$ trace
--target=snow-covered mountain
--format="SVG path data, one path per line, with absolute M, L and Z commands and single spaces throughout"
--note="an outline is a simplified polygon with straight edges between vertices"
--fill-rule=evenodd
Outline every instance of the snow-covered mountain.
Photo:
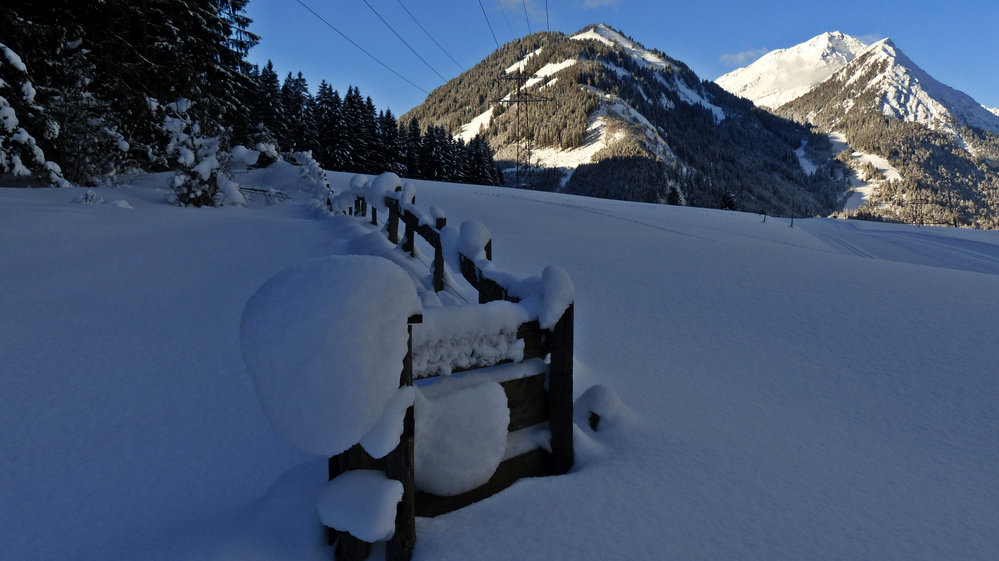
M 867 209 L 859 209 L 868 215 L 919 223 L 929 222 L 992 228 L 999 227 L 999 219 L 995 216 L 993 192 L 999 185 L 999 117 L 966 94 L 940 82 L 923 70 L 888 38 L 872 45 L 821 83 L 800 96 L 780 106 L 777 110 L 781 115 L 812 124 L 820 130 L 841 133 L 854 150 L 886 158 L 902 175 L 892 188 L 873 192 Z
M 858 39 L 837 31 L 824 33 L 796 46 L 769 52 L 748 66 L 734 70 L 716 79 L 716 83 L 731 93 L 751 100 L 759 106 L 774 108 L 800 96 L 845 66 L 869 46 Z
M 826 91 L 822 97 L 829 96 L 838 103 L 813 108 L 819 112 L 848 113 L 863 100 L 871 99 L 883 115 L 924 125 L 931 129 L 955 133 L 963 125 L 999 134 L 999 116 L 991 112 L 965 93 L 944 84 L 932 77 L 907 56 L 888 38 L 874 44 L 857 56 L 855 60 L 831 76 L 822 86 Z
M 810 161 L 835 166 L 830 155 L 822 151 L 822 142 L 802 126 L 762 111 L 710 81 L 702 81 L 688 66 L 658 50 L 647 48 L 615 29 L 597 23 L 574 34 L 539 33 L 510 42 L 473 68 L 432 93 L 425 103 L 400 118 L 443 127 L 466 140 L 482 132 L 497 151 L 496 160 L 507 165 L 507 184 L 517 184 L 590 196 L 713 207 L 730 207 L 774 214 L 827 214 L 837 207 L 843 183 L 830 180 L 835 173 L 817 174 L 800 166 L 794 152 L 807 143 Z M 532 165 L 541 167 L 531 178 L 513 174 L 516 160 L 526 163 L 529 154 Z

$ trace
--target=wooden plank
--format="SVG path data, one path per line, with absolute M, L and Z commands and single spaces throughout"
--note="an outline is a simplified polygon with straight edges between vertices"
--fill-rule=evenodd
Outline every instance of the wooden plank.
M 519 325 L 516 338 L 524 340 L 524 351 L 523 356 L 524 360 L 543 357 L 551 351 L 546 346 L 545 336 L 546 332 L 541 329 L 539 320 L 535 320 Z
M 337 532 L 338 538 L 334 553 L 336 561 L 363 561 L 369 557 L 371 550 L 372 544 L 359 539 L 346 532 Z
M 454 496 L 441 496 L 420 491 L 416 493 L 416 516 L 432 517 L 459 509 L 489 497 L 505 489 L 521 478 L 541 476 L 546 475 L 550 456 L 546 450 L 538 448 L 526 453 L 501 462 L 496 471 L 487 483 L 473 490 Z
M 547 421 L 549 417 L 549 399 L 546 387 L 546 374 L 542 373 L 536 375 L 507 381 L 501 383 L 507 396 L 510 415 L 508 431 L 511 432 Z

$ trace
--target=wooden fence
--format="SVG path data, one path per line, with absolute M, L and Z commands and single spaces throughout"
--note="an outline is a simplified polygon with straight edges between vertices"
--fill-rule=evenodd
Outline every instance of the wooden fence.
M 403 497 L 397 508 L 395 533 L 386 545 L 386 560 L 391 561 L 410 560 L 415 542 L 415 516 L 435 516 L 458 509 L 497 493 L 522 478 L 568 473 L 573 464 L 573 304 L 569 305 L 553 328 L 543 330 L 537 318 L 522 324 L 516 329 L 516 337 L 524 343 L 518 376 L 505 380 L 494 366 L 513 361 L 485 362 L 448 370 L 497 378 L 506 395 L 510 414 L 508 433 L 545 424 L 550 434 L 549 446 L 534 447 L 502 461 L 486 484 L 452 497 L 436 495 L 418 489 L 414 481 L 414 410 L 412 406 L 406 412 L 402 437 L 396 449 L 383 458 L 374 459 L 359 444 L 329 460 L 329 476 L 331 480 L 344 472 L 359 469 L 383 470 L 387 477 L 403 482 Z M 400 222 L 404 225 L 402 248 L 413 256 L 417 234 L 434 249 L 432 288 L 438 292 L 444 289 L 444 263 L 441 232 L 447 221 L 439 217 L 432 226 L 397 198 L 389 194 L 384 201 L 389 211 L 386 233 L 390 242 L 398 244 Z M 472 257 L 459 253 L 461 274 L 478 292 L 480 304 L 498 300 L 518 302 L 508 288 L 489 278 Z M 329 529 L 331 539 L 337 540 L 335 554 L 338 561 L 363 560 L 370 554 L 371 545 L 343 532 Z M 413 329 L 420 329 L 423 316 L 409 318 L 409 344 L 400 379 L 400 387 L 414 385 Z M 359 196 L 348 213 L 366 218 L 370 206 Z M 491 239 L 484 248 L 487 261 L 492 259 Z M 378 224 L 376 207 L 371 206 L 372 224 Z M 419 373 L 417 378 L 433 378 L 437 374 Z

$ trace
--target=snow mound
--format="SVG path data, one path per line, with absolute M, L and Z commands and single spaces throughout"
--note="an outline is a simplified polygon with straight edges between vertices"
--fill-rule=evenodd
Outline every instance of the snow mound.
M 281 436 L 291 444 L 307 452 L 328 456 L 338 454 L 361 440 L 376 425 L 398 388 L 403 360 L 407 352 L 407 317 L 422 311 L 411 277 L 399 266 L 383 258 L 367 256 L 338 256 L 311 260 L 282 271 L 265 283 L 247 303 L 241 322 L 241 351 L 266 417 Z
M 504 390 L 497 382 L 486 382 L 446 393 L 448 379 L 421 389 L 417 393 L 415 409 L 415 483 L 421 490 L 439 495 L 452 496 L 474 489 L 488 481 L 503 458 L 506 449 L 508 428 L 510 415 Z
M 356 470 L 343 473 L 327 483 L 316 502 L 320 519 L 326 526 L 347 532 L 359 539 L 368 542 L 388 541 L 394 533 L 397 505 L 402 498 L 404 489 L 401 482 L 386 477 L 383 472 L 371 470 Z

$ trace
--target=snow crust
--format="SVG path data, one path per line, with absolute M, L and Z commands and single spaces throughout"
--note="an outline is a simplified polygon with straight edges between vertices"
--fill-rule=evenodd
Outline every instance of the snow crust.
M 734 70 L 716 79 L 716 83 L 731 93 L 751 100 L 758 106 L 774 108 L 799 97 L 838 71 L 864 51 L 869 46 L 858 39 L 837 31 L 824 33 L 793 47 L 771 51 L 748 66 Z
M 387 477 L 382 471 L 366 470 L 353 470 L 344 473 L 329 481 L 320 493 L 316 506 L 320 519 L 324 525 L 349 533 L 357 538 L 370 543 L 389 540 L 394 535 L 397 506 L 405 492 L 401 482 Z
M 309 453 L 331 456 L 346 450 L 372 430 L 398 388 L 403 359 L 407 352 L 406 318 L 421 311 L 421 305 L 408 273 L 384 258 L 364 256 L 338 256 L 308 261 L 280 272 L 264 284 L 246 305 L 241 328 L 241 346 L 246 366 L 251 375 L 264 413 L 277 431 L 287 442 Z
M 504 389 L 496 382 L 486 382 L 448 392 L 440 391 L 447 389 L 447 378 L 429 389 L 421 387 L 417 394 L 415 409 L 415 481 L 418 489 L 438 495 L 452 496 L 475 488 L 487 482 L 505 455 L 510 414 Z

